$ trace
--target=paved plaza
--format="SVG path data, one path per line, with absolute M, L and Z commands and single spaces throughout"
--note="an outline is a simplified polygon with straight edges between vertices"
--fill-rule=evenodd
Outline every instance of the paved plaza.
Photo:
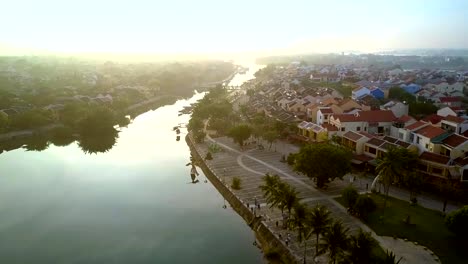
M 408 252 L 399 252 L 402 247 L 390 247 L 388 241 L 377 235 L 358 219 L 348 214 L 346 209 L 333 199 L 338 196 L 343 189 L 351 184 L 355 186 L 360 192 L 365 192 L 366 184 L 357 180 L 351 183 L 348 175 L 342 180 L 338 179 L 330 183 L 326 190 L 319 190 L 314 187 L 313 181 L 304 176 L 294 172 L 288 164 L 281 161 L 283 151 L 277 150 L 259 150 L 253 147 L 241 150 L 238 145 L 234 144 L 230 138 L 222 137 L 213 139 L 208 136 L 204 143 L 195 145 L 202 157 L 208 152 L 209 144 L 218 144 L 223 151 L 213 154 L 213 160 L 205 161 L 215 175 L 229 187 L 234 176 L 241 179 L 241 190 L 232 190 L 244 204 L 248 204 L 257 215 L 261 215 L 265 223 L 282 242 L 286 244 L 286 238 L 290 237 L 288 247 L 300 263 L 303 258 L 303 243 L 299 244 L 296 232 L 282 228 L 282 215 L 280 210 L 275 208 L 269 208 L 259 186 L 263 184 L 262 177 L 267 173 L 278 175 L 297 190 L 302 203 L 312 207 L 318 204 L 327 206 L 334 219 L 340 219 L 346 227 L 349 227 L 352 233 L 362 228 L 365 232 L 371 232 L 372 236 L 381 244 L 384 249 L 392 249 L 396 255 L 407 256 Z M 312 237 L 307 243 L 307 258 L 310 262 L 314 257 L 316 240 Z M 294 152 L 295 146 L 284 146 L 289 151 Z M 416 248 L 411 248 L 417 256 L 418 251 L 426 251 Z M 436 256 L 431 256 L 432 263 L 438 263 Z M 260 209 L 254 207 L 255 201 L 260 204 Z M 431 263 L 426 257 L 423 263 Z M 405 263 L 413 263 L 406 261 Z

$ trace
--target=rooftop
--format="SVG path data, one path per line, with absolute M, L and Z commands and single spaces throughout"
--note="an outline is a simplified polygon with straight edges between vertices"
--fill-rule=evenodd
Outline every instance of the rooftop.
M 466 119 L 464 119 L 460 117 L 448 115 L 449 116 L 444 117 L 443 120 L 455 123 L 460 124 L 466 121 L 464 120 Z
M 370 122 L 391 122 L 396 119 L 392 111 L 388 110 L 372 110 L 370 111 L 360 111 L 355 114 L 343 114 L 333 115 L 334 119 L 339 119 L 341 123 L 342 122 L 363 122 L 361 121 Z
M 443 144 L 448 146 L 452 148 L 459 146 L 464 143 L 468 140 L 468 138 L 455 134 L 453 134 L 443 140 Z
M 362 138 L 365 137 L 361 135 L 352 131 L 349 131 L 347 132 L 342 136 L 352 141 L 357 141 Z
M 428 123 L 420 121 L 418 121 L 405 127 L 406 129 L 410 130 L 414 130 L 422 127 L 425 126 L 429 125 Z
M 422 160 L 432 162 L 446 165 L 450 161 L 450 157 L 437 154 L 425 151 L 425 152 L 422 153 L 419 158 Z
M 438 136 L 443 134 L 447 132 L 441 128 L 430 125 L 425 127 L 424 127 L 416 131 L 414 131 L 418 134 L 431 139 Z

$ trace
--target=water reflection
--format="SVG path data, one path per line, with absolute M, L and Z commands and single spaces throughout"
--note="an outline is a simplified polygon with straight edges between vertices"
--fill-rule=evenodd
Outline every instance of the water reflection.
M 28 151 L 42 151 L 48 148 L 50 143 L 49 142 L 46 136 L 42 135 L 37 135 L 32 137 L 31 137 L 23 147 L 25 149 Z
M 84 153 L 89 154 L 95 154 L 101 152 L 106 152 L 110 150 L 116 143 L 118 136 L 118 132 L 116 129 L 112 129 L 105 132 L 106 133 L 101 133 L 93 135 L 84 135 L 79 139 L 78 145 Z

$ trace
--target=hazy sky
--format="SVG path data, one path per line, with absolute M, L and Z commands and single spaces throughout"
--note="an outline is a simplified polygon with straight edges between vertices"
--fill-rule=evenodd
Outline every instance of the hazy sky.
M 373 51 L 382 49 L 405 48 L 468 48 L 468 0 L 390 0 L 386 1 L 368 0 L 337 1 L 331 0 L 285 0 L 281 1 L 269 0 L 130 0 L 126 1 L 114 0 L 3 0 L 1 5 L 0 28 L 0 54 L 45 51 L 65 53 L 199 53 L 278 52 L 282 53 L 325 52 L 349 50 Z

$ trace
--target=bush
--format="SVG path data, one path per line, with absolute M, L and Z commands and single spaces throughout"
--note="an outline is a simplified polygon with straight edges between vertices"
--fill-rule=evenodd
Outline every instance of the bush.
M 348 208 L 353 208 L 359 196 L 359 194 L 355 188 L 351 186 L 346 187 L 348 188 L 343 189 L 342 193 L 341 193 L 345 203 L 346 204 Z
M 232 183 L 231 188 L 235 190 L 240 190 L 241 188 L 241 179 L 239 177 L 235 177 L 232 179 Z
M 468 205 L 466 205 L 460 209 L 453 212 L 446 216 L 445 223 L 449 230 L 459 237 L 464 237 L 468 235 Z
M 205 160 L 212 160 L 213 158 L 211 152 L 208 152 L 205 157 Z
M 288 165 L 292 166 L 293 164 L 294 166 L 296 154 L 292 153 L 290 153 L 287 157 L 286 162 L 287 160 Z
M 367 218 L 368 214 L 376 210 L 376 204 L 372 198 L 367 195 L 359 195 L 354 205 L 354 211 L 356 212 L 357 216 L 363 219 Z

